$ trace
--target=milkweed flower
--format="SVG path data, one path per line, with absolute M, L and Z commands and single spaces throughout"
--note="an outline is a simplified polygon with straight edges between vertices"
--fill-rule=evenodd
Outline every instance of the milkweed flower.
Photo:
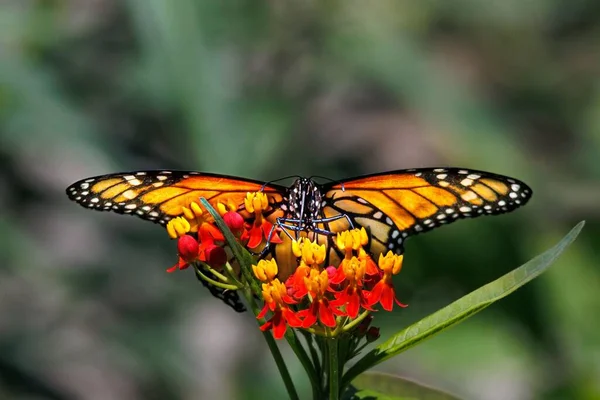
M 302 322 L 295 313 L 288 305 L 297 303 L 287 293 L 287 287 L 276 278 L 272 282 L 262 284 L 262 296 L 265 301 L 265 305 L 261 311 L 257 316 L 258 320 L 264 318 L 269 309 L 273 314 L 260 328 L 262 331 L 273 330 L 273 334 L 276 339 L 281 339 L 284 335 L 288 325 L 292 327 L 298 327 L 302 326 Z
M 254 220 L 249 230 L 245 231 L 241 239 L 248 240 L 248 241 L 246 246 L 250 249 L 256 249 L 264 240 L 268 240 L 272 243 L 281 243 L 282 241 L 275 230 L 273 231 L 274 227 L 272 223 L 267 220 L 264 216 L 264 212 L 266 212 L 269 207 L 269 203 L 268 198 L 264 192 L 257 192 L 253 193 L 248 193 L 244 201 L 245 210 L 254 215 Z
M 197 260 L 199 253 L 199 244 L 197 240 L 190 235 L 185 234 L 181 236 L 178 240 L 177 245 L 179 258 L 177 263 L 171 267 L 167 269 L 167 272 L 173 272 L 178 269 L 182 270 L 187 268 L 191 263 Z
M 403 255 L 397 255 L 389 251 L 384 257 L 381 253 L 378 262 L 379 268 L 383 271 L 383 275 L 380 281 L 376 283 L 368 298 L 368 304 L 371 306 L 379 302 L 385 311 L 391 311 L 393 307 L 394 302 L 401 307 L 406 307 L 407 305 L 403 304 L 396 298 L 395 291 L 392 280 L 392 276 L 400 272 L 403 260 Z
M 311 269 L 309 276 L 304 278 L 304 283 L 311 300 L 309 308 L 298 312 L 298 316 L 304 319 L 302 325 L 303 328 L 309 328 L 317 322 L 317 318 L 323 325 L 330 327 L 335 327 L 336 325 L 334 314 L 343 315 L 337 308 L 330 303 L 326 296 L 329 286 L 328 272 L 324 270 L 320 272 L 315 269 Z

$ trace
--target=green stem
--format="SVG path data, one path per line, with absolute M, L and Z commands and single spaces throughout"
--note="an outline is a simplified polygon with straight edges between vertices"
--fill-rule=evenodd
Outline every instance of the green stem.
M 291 328 L 286 332 L 285 337 L 289 345 L 292 349 L 304 368 L 308 376 L 311 383 L 313 394 L 313 399 L 319 399 L 320 387 L 321 389 L 320 382 L 310 358 L 302 346 L 293 330 Z
M 303 329 L 299 331 L 303 334 L 306 341 L 309 352 L 312 359 L 313 365 L 318 377 L 320 374 L 320 361 L 319 356 L 315 347 L 315 337 Z
M 266 331 L 262 333 L 272 354 L 279 371 L 281 375 L 291 400 L 299 400 L 299 397 L 297 393 L 294 385 L 284 360 L 272 335 L 271 332 Z
M 230 290 L 234 291 L 239 289 L 239 287 L 233 285 L 225 284 L 221 282 L 219 282 L 208 277 L 204 274 L 202 272 L 199 268 L 195 267 L 196 274 L 203 280 L 215 286 L 226 290 Z
M 338 400 L 339 398 L 340 390 L 339 386 L 340 368 L 338 354 L 338 346 L 339 344 L 337 338 L 327 338 L 328 347 L 329 367 L 329 400 Z
M 271 332 L 262 332 L 276 364 L 288 393 L 288 394 L 292 400 L 299 400 L 299 397 L 292 380 L 284 360 L 274 339 Z M 260 310 L 252 294 L 251 290 L 248 288 L 241 291 L 244 295 L 255 316 L 259 314 Z M 260 327 L 265 321 L 256 319 Z

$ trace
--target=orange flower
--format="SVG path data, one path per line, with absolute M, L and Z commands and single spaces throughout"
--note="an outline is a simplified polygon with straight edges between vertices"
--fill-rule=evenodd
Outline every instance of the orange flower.
M 336 294 L 336 300 L 332 303 L 337 306 L 345 305 L 345 310 L 348 316 L 352 318 L 356 318 L 361 306 L 366 309 L 371 310 L 367 298 L 367 292 L 362 288 L 367 266 L 367 260 L 361 260 L 354 256 L 352 258 L 343 260 L 332 280 L 333 283 L 345 284 L 345 288 L 341 292 Z
M 302 325 L 303 328 L 308 328 L 316 323 L 317 319 L 324 325 L 330 327 L 335 327 L 336 323 L 334 314 L 343 315 L 336 307 L 332 305 L 326 297 L 325 297 L 329 289 L 329 283 L 328 274 L 325 270 L 320 272 L 315 269 L 311 269 L 308 277 L 304 278 L 304 283 L 312 301 L 308 309 L 302 310 L 298 312 L 298 316 L 304 319 Z
M 272 243 L 281 243 L 282 241 L 276 231 L 277 229 L 272 233 L 274 226 L 264 217 L 263 212 L 267 210 L 269 206 L 268 198 L 266 194 L 262 192 L 257 192 L 253 193 L 247 193 L 244 203 L 246 210 L 250 213 L 254 213 L 254 221 L 249 229 L 242 234 L 242 240 L 248 240 L 246 247 L 253 249 L 259 246 L 262 242 L 263 238 L 270 241 Z
M 394 254 L 390 251 L 384 256 L 381 253 L 378 262 L 379 268 L 383 271 L 383 275 L 380 281 L 374 286 L 373 290 L 369 293 L 368 300 L 368 305 L 371 306 L 379 302 L 386 311 L 392 311 L 394 302 L 401 307 L 405 307 L 408 306 L 399 301 L 396 297 L 392 280 L 392 276 L 400 272 L 403 260 L 403 255 L 398 255 Z
M 251 265 L 255 276 L 261 281 L 265 283 L 271 282 L 277 276 L 278 272 L 278 267 L 276 262 L 274 259 L 268 260 L 262 260 L 259 261 L 257 265 Z
M 300 327 L 303 323 L 294 312 L 290 309 L 288 305 L 297 303 L 287 294 L 287 287 L 276 278 L 269 283 L 263 283 L 262 288 L 262 294 L 265 301 L 265 305 L 257 317 L 259 319 L 263 318 L 269 310 L 273 312 L 271 318 L 259 328 L 263 331 L 272 329 L 275 338 L 279 339 L 283 337 L 288 325 L 292 327 Z

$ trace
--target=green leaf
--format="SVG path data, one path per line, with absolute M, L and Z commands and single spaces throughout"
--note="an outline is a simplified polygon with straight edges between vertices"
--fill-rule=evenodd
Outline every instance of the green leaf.
M 404 351 L 473 315 L 516 290 L 544 272 L 575 239 L 585 224 L 583 220 L 573 228 L 557 245 L 536 257 L 520 267 L 510 272 L 498 279 L 476 290 L 438 311 L 428 316 L 394 335 L 388 340 L 370 351 L 351 368 L 345 374 L 342 387 L 346 386 L 356 377 L 373 366 L 382 362 Z
M 459 398 L 437 389 L 422 385 L 414 381 L 384 373 L 372 372 L 367 372 L 360 375 L 352 381 L 352 386 L 357 390 L 353 398 L 362 399 L 368 399 L 373 398 L 380 399 L 408 399 L 431 400 L 458 400 Z

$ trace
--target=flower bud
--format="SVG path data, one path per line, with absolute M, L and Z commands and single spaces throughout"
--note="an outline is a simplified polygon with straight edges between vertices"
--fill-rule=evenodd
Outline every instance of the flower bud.
M 376 340 L 380 337 L 380 328 L 378 327 L 373 327 L 373 326 L 369 328 L 366 334 L 366 339 L 368 343 L 374 342 Z
M 177 245 L 179 256 L 187 263 L 195 261 L 197 259 L 199 252 L 199 244 L 195 238 L 190 235 L 182 235 L 178 240 Z
M 224 248 L 214 245 L 208 247 L 205 251 L 206 259 L 206 263 L 210 266 L 214 268 L 220 268 L 224 266 L 227 261 L 227 255 Z
M 233 211 L 228 211 L 223 215 L 223 219 L 225 223 L 232 232 L 234 236 L 239 237 L 242 233 L 244 226 L 244 220 L 242 216 L 238 213 Z

